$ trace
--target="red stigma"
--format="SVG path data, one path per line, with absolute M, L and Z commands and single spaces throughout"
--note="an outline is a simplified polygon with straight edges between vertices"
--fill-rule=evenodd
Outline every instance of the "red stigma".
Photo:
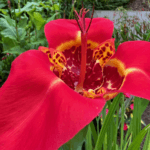
M 90 10 L 86 10 L 85 8 L 82 8 L 79 13 L 79 15 L 76 10 L 74 10 L 75 14 L 76 20 L 81 31 L 81 63 L 80 74 L 78 83 L 75 90 L 78 92 L 82 92 L 84 80 L 85 80 L 86 65 L 87 57 L 87 34 L 92 21 L 93 15 L 93 14 L 92 12 L 91 20 L 86 31 L 86 27 L 85 18 L 86 13 Z M 93 9 L 94 11 L 94 6 Z

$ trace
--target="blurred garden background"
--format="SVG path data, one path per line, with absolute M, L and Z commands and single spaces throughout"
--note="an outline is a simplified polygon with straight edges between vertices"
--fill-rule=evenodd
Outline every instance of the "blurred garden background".
M 150 16 L 149 16 L 149 21 L 144 21 L 139 23 L 139 16 L 133 16 L 131 17 L 127 15 L 127 10 L 142 11 L 150 11 L 150 4 L 149 0 L 79 0 L 47 0 L 43 1 L 39 0 L 0 0 L 0 88 L 6 80 L 9 74 L 11 66 L 12 61 L 18 56 L 22 53 L 28 50 L 33 49 L 38 49 L 39 45 L 49 47 L 44 34 L 44 27 L 46 23 L 52 20 L 63 18 L 70 19 L 74 19 L 74 7 L 78 12 L 82 6 L 82 1 L 85 8 L 88 8 L 91 12 L 94 4 L 95 10 L 114 10 L 114 18 L 117 13 L 122 14 L 114 24 L 118 24 L 118 27 L 114 29 L 113 38 L 115 38 L 115 44 L 116 50 L 120 43 L 127 41 L 142 40 L 146 41 L 150 41 Z M 109 124 L 112 124 L 112 127 L 108 127 L 103 134 L 104 135 L 103 148 L 105 150 L 112 150 L 110 149 L 119 150 L 127 150 L 125 149 L 133 150 L 140 149 L 139 147 L 144 150 L 150 150 L 150 145 L 148 144 L 150 139 L 150 131 L 142 130 L 143 132 L 140 130 L 150 123 L 150 108 L 149 101 L 146 100 L 136 101 L 139 98 L 135 98 L 132 96 L 122 96 L 116 98 L 116 99 L 117 107 L 114 102 L 109 101 L 105 107 L 102 113 L 102 118 L 100 114 L 87 128 L 82 130 L 78 137 L 76 137 L 71 141 L 65 145 L 60 148 L 60 150 L 74 150 L 85 149 L 90 150 L 94 149 L 100 133 L 101 128 L 105 122 L 107 112 L 105 111 L 108 109 L 115 113 L 113 113 L 108 116 L 107 121 L 109 120 Z M 140 110 L 137 118 L 132 117 Z M 121 102 L 117 102 L 118 98 L 122 99 L 125 103 Z M 116 145 L 109 146 L 113 141 Z M 147 137 L 143 142 L 143 140 L 143 139 L 147 133 Z M 107 134 L 111 132 L 113 133 L 111 135 Z M 135 29 L 131 31 L 131 27 Z M 90 15 L 86 16 L 90 18 Z M 141 138 L 137 138 L 138 135 Z M 132 128 L 128 129 L 132 126 Z

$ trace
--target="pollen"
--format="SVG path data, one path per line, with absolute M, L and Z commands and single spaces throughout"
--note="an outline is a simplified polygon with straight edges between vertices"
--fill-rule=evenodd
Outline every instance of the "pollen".
M 105 94 L 106 93 L 106 89 L 103 87 L 102 87 L 96 92 L 99 94 Z

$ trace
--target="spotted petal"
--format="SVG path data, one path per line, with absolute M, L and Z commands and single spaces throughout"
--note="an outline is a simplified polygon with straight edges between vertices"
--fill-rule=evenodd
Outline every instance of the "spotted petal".
M 131 42 L 126 42 L 119 45 L 118 49 L 115 55 L 106 63 L 105 70 L 106 70 L 105 74 L 108 74 L 108 68 L 110 76 L 109 74 L 110 81 L 109 86 L 112 91 L 114 87 L 115 88 L 121 92 L 127 93 L 140 97 L 145 98 L 150 100 L 150 57 L 149 59 L 150 53 L 150 42 L 142 41 L 129 41 Z M 108 89 L 108 84 L 107 87 Z
M 91 120 L 97 116 L 102 109 L 105 104 L 105 99 L 94 99 L 94 100 L 83 97 L 74 91 L 70 88 L 60 79 L 52 72 L 50 70 L 51 63 L 49 61 L 47 55 L 40 51 L 31 50 L 22 54 L 13 61 L 9 77 L 2 87 L 0 91 L 0 150 L 56 150 L 63 144 L 72 138 L 80 130 L 87 125 Z

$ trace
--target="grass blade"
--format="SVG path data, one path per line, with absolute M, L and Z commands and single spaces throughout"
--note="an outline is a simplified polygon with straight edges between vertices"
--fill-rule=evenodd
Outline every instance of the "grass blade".
M 120 99 L 122 98 L 122 94 L 120 93 L 121 94 L 117 94 L 119 95 L 115 97 L 112 104 L 111 105 L 111 106 L 105 120 L 103 125 L 101 129 L 101 131 L 98 137 L 97 144 L 96 142 L 95 150 L 100 150 L 102 147 L 105 135 L 110 124 L 111 120 L 111 119 L 113 116 L 115 112 L 118 107 Z
M 150 124 L 148 125 L 139 132 L 139 133 L 133 141 L 129 147 L 128 150 L 138 150 L 140 146 L 140 145 L 144 138 L 147 132 L 150 127 Z

